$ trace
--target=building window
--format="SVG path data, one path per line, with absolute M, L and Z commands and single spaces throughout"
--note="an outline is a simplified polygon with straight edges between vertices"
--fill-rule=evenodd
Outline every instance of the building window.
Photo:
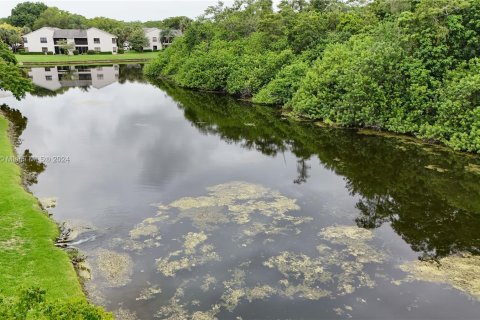
M 46 53 L 47 51 L 48 53 L 48 48 L 46 47 L 42 47 L 42 52 Z
M 45 71 L 47 72 L 51 71 L 51 68 L 49 67 L 45 67 Z
M 112 52 L 115 52 L 113 53 L 117 52 L 117 48 L 115 47 L 113 47 Z
M 52 76 L 50 75 L 48 75 L 44 78 L 48 81 L 52 81 Z
M 94 38 L 94 43 L 96 44 L 100 44 L 100 38 Z
M 101 50 L 101 48 L 100 47 L 96 47 L 93 49 L 97 52 L 100 52 Z
M 28 43 L 28 39 L 25 37 L 21 38 L 23 39 L 23 43 Z
M 97 79 L 99 80 L 103 80 L 104 79 L 104 75 L 102 74 L 97 74 Z
M 47 43 L 47 38 L 45 37 L 41 37 L 40 40 L 41 43 Z
M 112 38 L 112 44 L 116 44 L 116 38 Z
M 152 41 L 155 42 L 157 42 L 157 37 L 153 37 Z

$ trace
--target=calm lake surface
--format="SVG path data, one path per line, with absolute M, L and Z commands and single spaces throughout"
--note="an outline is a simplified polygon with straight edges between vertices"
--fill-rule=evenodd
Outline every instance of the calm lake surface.
M 360 134 L 352 130 L 331 129 L 296 122 L 283 118 L 279 110 L 242 103 L 227 97 L 182 90 L 166 83 L 149 83 L 143 78 L 141 65 L 116 65 L 99 67 L 30 68 L 29 73 L 39 88 L 20 102 L 8 96 L 0 100 L 29 118 L 18 151 L 22 153 L 27 149 L 47 165 L 30 188 L 38 198 L 57 198 L 57 206 L 49 210 L 57 221 L 65 221 L 76 228 L 71 245 L 78 248 L 87 256 L 92 279 L 85 284 L 91 300 L 118 314 L 121 319 L 267 319 L 478 319 L 480 315 L 480 159 L 410 140 Z

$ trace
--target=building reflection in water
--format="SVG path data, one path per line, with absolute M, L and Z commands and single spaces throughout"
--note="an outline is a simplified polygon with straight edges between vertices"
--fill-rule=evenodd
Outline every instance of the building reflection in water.
M 63 66 L 41 67 L 36 67 L 29 70 L 28 74 L 34 84 L 43 88 L 54 91 L 67 87 L 93 87 L 99 89 L 118 81 L 119 77 L 119 65 L 97 66 L 85 66 Z

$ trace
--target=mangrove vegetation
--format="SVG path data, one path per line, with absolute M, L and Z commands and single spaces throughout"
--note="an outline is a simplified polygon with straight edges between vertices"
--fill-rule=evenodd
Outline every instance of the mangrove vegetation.
M 186 29 L 184 36 L 176 39 L 145 71 L 152 78 L 166 78 L 186 88 L 223 92 L 261 104 L 281 105 L 294 116 L 322 121 L 332 126 L 361 127 L 412 135 L 426 140 L 440 142 L 454 149 L 476 153 L 480 153 L 480 110 L 479 106 L 480 70 L 480 0 L 414 0 L 396 1 L 282 0 L 276 9 L 270 0 L 237 0 L 230 8 L 221 4 L 210 7 Z

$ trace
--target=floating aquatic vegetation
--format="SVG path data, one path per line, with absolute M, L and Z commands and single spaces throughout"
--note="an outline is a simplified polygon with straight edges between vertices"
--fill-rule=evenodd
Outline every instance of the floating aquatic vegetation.
M 153 317 L 160 318 L 166 320 L 189 320 L 189 314 L 186 308 L 186 305 L 180 303 L 180 299 L 184 296 L 184 289 L 180 286 L 176 291 L 172 298 L 169 300 L 169 304 L 162 306 L 158 312 Z
M 211 231 L 217 229 L 222 225 L 230 222 L 230 219 L 221 207 L 209 207 L 207 208 L 195 208 L 186 210 L 182 210 L 179 215 L 179 219 L 183 219 L 187 218 L 191 220 L 193 226 L 200 230 Z
M 448 172 L 448 169 L 445 169 L 440 167 L 436 165 L 432 165 L 434 164 L 425 166 L 426 169 L 437 171 L 437 172 L 442 173 Z
M 422 281 L 438 283 L 445 283 L 459 290 L 464 292 L 477 299 L 480 300 L 480 256 L 474 256 L 469 253 L 461 253 L 461 254 L 449 256 L 441 258 L 437 261 L 415 261 L 401 265 L 400 269 L 409 274 L 403 281 Z
M 78 239 L 82 235 L 88 232 L 97 231 L 96 228 L 87 222 L 80 220 L 74 220 L 70 219 L 72 220 L 67 220 L 63 222 L 61 227 L 62 231 L 62 237 L 64 241 L 70 242 Z
M 131 281 L 130 277 L 133 271 L 133 262 L 129 255 L 122 253 L 118 253 L 114 251 L 102 249 L 98 249 L 95 254 L 96 258 L 96 265 L 100 274 L 107 282 L 109 287 L 120 287 L 125 285 Z
M 53 197 L 47 197 L 43 198 L 40 198 L 39 201 L 42 207 L 42 208 L 46 209 L 55 208 L 57 204 L 57 198 Z
M 469 163 L 466 167 L 465 165 L 465 170 L 471 173 L 473 173 L 479 175 L 480 175 L 480 165 Z
M 286 277 L 279 282 L 282 286 L 281 294 L 291 298 L 297 295 L 309 299 L 313 299 L 315 300 L 329 295 L 328 291 L 320 288 L 318 284 L 329 282 L 332 278 L 331 274 L 323 268 L 323 262 L 318 258 L 311 258 L 304 254 L 298 254 L 284 251 L 280 255 L 275 256 L 264 262 L 265 266 L 276 269 Z M 292 279 L 297 283 L 292 283 L 288 280 Z
M 142 222 L 142 223 L 137 224 L 134 229 L 130 230 L 130 238 L 134 240 L 149 236 L 156 236 L 158 233 L 158 227 L 155 225 L 150 223 L 146 223 Z
M 282 220 L 289 221 L 297 225 L 305 222 L 312 218 L 298 217 L 286 215 L 287 211 L 298 210 L 299 208 L 295 199 L 288 198 L 275 191 L 271 190 L 260 185 L 252 184 L 244 182 L 233 182 L 222 184 L 207 188 L 209 192 L 209 196 L 191 197 L 185 197 L 172 202 L 169 206 L 181 210 L 179 217 L 183 218 L 187 217 L 191 219 L 195 227 L 205 230 L 214 229 L 220 224 L 225 224 L 230 222 L 234 222 L 238 224 L 245 224 L 251 221 L 251 214 L 258 213 L 276 220 Z M 225 206 L 227 210 L 221 208 Z
M 212 276 L 209 274 L 207 274 L 204 278 L 203 282 L 201 286 L 202 291 L 206 292 L 210 290 L 211 286 L 216 284 L 217 282 L 216 278 Z
M 250 302 L 254 300 L 263 300 L 268 298 L 277 293 L 278 291 L 277 289 L 272 287 L 268 285 L 263 285 L 252 288 L 246 290 L 246 299 Z
M 178 271 L 187 269 L 189 270 L 193 267 L 204 264 L 211 261 L 217 261 L 221 259 L 214 250 L 214 246 L 210 244 L 203 244 L 200 248 L 199 252 L 197 252 L 197 247 L 203 243 L 209 238 L 203 231 L 199 233 L 189 233 L 185 236 L 185 240 L 183 245 L 184 249 L 172 252 L 165 257 L 156 260 L 157 270 L 161 272 L 166 276 L 173 277 Z M 171 259 L 182 255 L 185 255 L 178 259 Z
M 115 319 L 120 320 L 136 320 L 138 319 L 135 312 L 122 308 L 121 308 L 114 312 L 115 318 Z
M 142 300 L 149 300 L 155 297 L 156 295 L 161 293 L 162 292 L 161 288 L 157 285 L 153 285 L 143 289 L 142 290 L 139 295 L 136 299 L 137 301 Z
M 208 236 L 202 231 L 203 232 L 197 233 L 190 232 L 183 238 L 185 238 L 184 247 L 184 252 L 187 254 L 192 254 L 196 253 L 196 247 L 207 240 Z

